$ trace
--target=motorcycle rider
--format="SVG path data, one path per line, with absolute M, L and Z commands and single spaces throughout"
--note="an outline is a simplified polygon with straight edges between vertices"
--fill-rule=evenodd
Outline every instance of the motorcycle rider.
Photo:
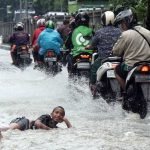
M 76 26 L 75 20 L 75 16 L 73 14 L 70 18 L 70 24 L 69 22 L 70 31 L 67 38 L 65 42 L 64 41 L 65 48 L 69 50 L 70 53 L 72 48 L 73 50 L 72 36 L 72 34 Z
M 98 52 L 98 57 L 94 63 L 93 63 L 91 67 L 90 82 L 90 88 L 93 95 L 93 97 L 96 93 L 96 73 L 98 69 L 101 65 L 101 61 L 105 58 L 109 57 L 111 53 L 112 49 L 113 46 L 119 37 L 121 33 L 121 31 L 120 29 L 113 26 L 114 20 L 114 13 L 111 11 L 107 11 L 103 13 L 101 19 L 103 27 L 101 28 L 97 31 L 96 32 L 93 38 L 92 37 L 91 45 L 89 45 L 85 48 L 91 49 L 92 47 L 92 49 L 96 48 Z
M 15 32 L 10 36 L 9 41 L 11 44 L 11 48 L 10 52 L 12 60 L 12 64 L 16 64 L 17 51 L 17 47 L 21 46 L 22 45 L 26 45 L 26 46 L 28 45 L 30 41 L 29 42 L 30 37 L 29 39 L 29 34 L 25 32 L 24 31 L 24 24 L 21 22 L 19 22 L 14 26 Z
M 65 19 L 63 22 L 63 24 L 59 25 L 57 28 L 57 30 L 60 34 L 64 42 L 65 42 L 68 36 L 71 29 L 70 28 L 69 24 L 69 20 Z
M 33 34 L 32 41 L 33 53 L 32 51 L 33 54 L 34 62 L 37 62 L 38 60 L 38 54 L 39 48 L 37 44 L 37 40 L 39 35 L 45 28 L 45 20 L 46 19 L 42 18 L 38 20 L 37 21 L 37 27 L 34 32 Z
M 55 30 L 55 25 L 53 21 L 52 20 L 48 20 L 50 21 L 47 21 L 45 25 L 46 27 L 47 28 L 43 31 L 41 33 L 38 38 L 37 42 L 39 47 L 40 47 L 39 54 L 39 60 L 40 62 L 38 63 L 43 63 L 44 55 L 49 49 L 54 50 L 54 51 L 57 55 L 58 59 L 60 59 L 60 49 L 63 43 L 63 41 L 58 31 Z
M 71 52 L 67 57 L 68 65 L 68 72 L 72 72 L 70 71 L 73 70 L 73 58 L 83 52 L 87 52 L 91 54 L 92 54 L 93 51 L 86 50 L 85 47 L 89 44 L 90 40 L 93 35 L 93 31 L 92 28 L 89 27 L 89 21 L 90 19 L 87 13 L 78 13 L 75 17 L 75 26 L 74 26 L 74 22 L 72 22 L 72 27 L 74 27 L 74 29 L 73 28 L 71 35 L 70 33 L 71 38 L 70 36 L 70 41 L 67 41 L 66 43 L 66 47 L 70 47 L 67 45 L 72 45 L 73 49 L 72 47 Z M 68 38 L 69 40 L 69 37 Z
M 122 33 L 120 37 L 114 46 L 112 52 L 113 50 L 113 54 L 117 56 L 121 56 L 123 60 L 123 62 L 115 68 L 116 77 L 119 82 L 121 86 L 123 91 L 125 90 L 125 81 L 128 73 L 134 65 L 136 62 L 145 61 L 150 61 L 150 47 L 148 43 L 150 43 L 150 31 L 142 27 L 137 25 L 137 19 L 131 9 L 127 9 L 127 10 L 122 11 L 116 16 L 115 21 L 123 32 Z

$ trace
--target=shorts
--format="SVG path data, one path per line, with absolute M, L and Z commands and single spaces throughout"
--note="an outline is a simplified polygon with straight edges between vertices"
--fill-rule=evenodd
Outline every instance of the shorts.
M 9 123 L 16 123 L 20 126 L 20 130 L 23 130 L 21 131 L 29 129 L 29 119 L 28 119 L 24 117 L 20 117 L 15 119 L 14 119 Z
M 128 74 L 128 73 L 132 68 L 132 67 L 127 65 L 123 63 L 122 63 L 118 65 L 115 69 L 117 75 L 118 75 L 125 80 L 126 80 L 126 78 Z

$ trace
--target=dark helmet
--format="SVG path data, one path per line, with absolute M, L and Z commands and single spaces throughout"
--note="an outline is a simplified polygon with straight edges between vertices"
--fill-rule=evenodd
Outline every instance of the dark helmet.
M 18 22 L 14 27 L 14 29 L 20 31 L 24 30 L 24 24 L 22 22 Z
M 116 16 L 115 20 L 115 24 L 120 24 L 122 20 L 123 21 L 124 20 L 126 24 L 126 25 L 128 28 L 132 28 L 134 24 L 135 25 L 137 22 L 136 13 L 135 15 L 131 9 L 127 9 L 127 10 L 122 11 Z
M 89 24 L 90 18 L 88 14 L 86 13 L 80 12 L 82 13 L 78 13 L 75 17 L 75 20 L 76 26 L 84 25 L 85 26 L 89 26 Z
M 111 11 L 107 11 L 103 13 L 101 17 L 102 24 L 105 26 L 109 25 L 113 25 L 115 17 L 113 12 Z
M 46 28 L 54 29 L 55 27 L 55 25 L 53 21 L 52 20 L 48 20 L 45 24 Z

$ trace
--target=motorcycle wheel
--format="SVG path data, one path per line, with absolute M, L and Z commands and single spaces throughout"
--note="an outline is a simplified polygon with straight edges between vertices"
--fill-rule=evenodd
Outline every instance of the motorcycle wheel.
M 144 119 L 146 117 L 147 113 L 147 103 L 143 96 L 142 91 L 140 87 L 141 86 L 136 85 L 136 89 L 135 87 L 133 88 L 129 88 L 127 92 L 128 94 L 125 96 L 124 97 L 123 104 L 122 102 L 122 107 L 124 110 L 131 111 L 134 113 L 138 113 L 139 114 L 141 119 Z

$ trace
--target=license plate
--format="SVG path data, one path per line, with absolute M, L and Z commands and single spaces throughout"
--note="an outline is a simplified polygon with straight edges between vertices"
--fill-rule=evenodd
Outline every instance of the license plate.
M 114 71 L 115 70 L 108 70 L 107 73 L 107 77 L 110 78 L 116 78 Z
M 20 58 L 30 58 L 30 54 L 26 53 L 28 54 L 22 54 L 21 53 Z
M 45 62 L 53 62 L 57 60 L 56 57 L 53 57 L 49 58 L 45 58 Z
M 77 63 L 77 69 L 90 69 L 90 63 L 86 62 L 79 62 L 81 63 Z
M 51 61 L 52 62 L 48 62 L 49 67 L 50 66 L 53 66 L 53 62 Z
M 137 74 L 139 75 L 135 75 L 135 81 L 138 82 L 150 82 L 150 75 L 145 75 Z

